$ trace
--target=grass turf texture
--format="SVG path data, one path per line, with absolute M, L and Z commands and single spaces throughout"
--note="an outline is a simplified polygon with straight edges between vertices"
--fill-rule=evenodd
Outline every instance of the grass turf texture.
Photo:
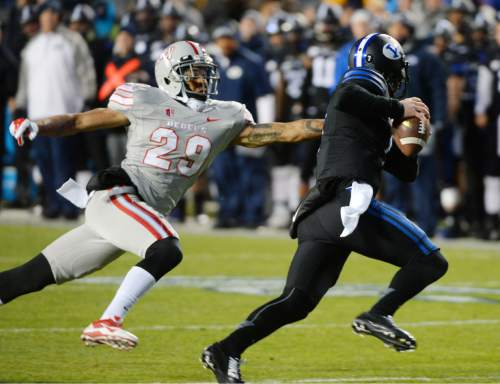
M 198 358 L 203 347 L 224 336 L 252 310 L 271 297 L 216 292 L 204 289 L 175 287 L 156 287 L 141 300 L 127 317 L 126 327 L 140 337 L 140 345 L 131 352 L 116 351 L 108 347 L 87 348 L 79 340 L 80 331 L 92 320 L 98 318 L 111 299 L 117 287 L 112 285 L 92 285 L 74 282 L 48 288 L 41 292 L 22 297 L 0 308 L 0 382 L 194 382 L 213 381 L 211 374 L 201 368 Z M 486 293 L 481 295 L 492 303 L 459 303 L 411 301 L 397 313 L 396 321 L 414 334 L 419 344 L 416 353 L 400 354 L 384 348 L 381 342 L 372 338 L 359 338 L 350 331 L 350 321 L 375 301 L 375 297 L 326 297 L 309 317 L 295 327 L 286 327 L 248 350 L 244 357 L 249 363 L 242 366 L 244 378 L 250 381 L 283 381 L 397 383 L 477 383 L 500 382 L 500 295 Z M 283 238 L 240 237 L 215 235 L 190 235 L 184 232 L 182 239 L 185 261 L 170 275 L 193 276 L 285 277 L 296 242 Z M 467 286 L 500 289 L 500 251 L 453 248 L 442 249 L 451 264 L 448 274 L 438 283 L 442 286 L 455 287 Z M 64 229 L 11 226 L 0 226 L 0 270 L 13 267 L 36 255 L 45 245 L 62 233 Z M 357 283 L 387 284 L 396 269 L 392 266 L 351 254 L 338 284 Z M 138 258 L 128 254 L 91 276 L 123 276 Z M 495 320 L 484 324 L 456 322 L 479 319 Z M 425 325 L 433 320 L 444 323 Z

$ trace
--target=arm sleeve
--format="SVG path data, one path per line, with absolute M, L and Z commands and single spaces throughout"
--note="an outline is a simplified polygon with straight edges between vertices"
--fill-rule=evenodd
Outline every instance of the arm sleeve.
M 404 107 L 398 100 L 393 98 L 375 95 L 371 93 L 361 86 L 352 82 L 338 87 L 333 96 L 333 106 L 337 109 L 364 119 L 373 118 L 391 118 L 395 120 L 401 120 L 404 115 Z
M 402 181 L 407 182 L 413 182 L 417 177 L 419 168 L 418 161 L 417 157 L 408 157 L 403 154 L 396 145 L 393 140 L 391 148 L 387 154 L 383 169 L 392 174 Z

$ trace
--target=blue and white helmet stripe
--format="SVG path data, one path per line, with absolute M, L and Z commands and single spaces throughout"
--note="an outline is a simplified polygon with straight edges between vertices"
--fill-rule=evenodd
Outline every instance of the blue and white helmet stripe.
M 380 34 L 378 33 L 373 33 L 364 37 L 360 42 L 356 49 L 356 51 L 354 55 L 354 67 L 362 67 L 365 65 L 366 61 L 366 51 L 368 44 L 371 40 L 371 39 L 376 36 Z

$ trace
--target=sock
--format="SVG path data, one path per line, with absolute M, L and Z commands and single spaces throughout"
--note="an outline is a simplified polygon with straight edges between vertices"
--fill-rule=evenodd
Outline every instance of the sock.
M 100 319 L 116 319 L 117 316 L 122 321 L 126 314 L 137 301 L 141 297 L 155 284 L 156 280 L 150 273 L 139 267 L 135 266 L 127 273 L 112 301 L 104 312 Z

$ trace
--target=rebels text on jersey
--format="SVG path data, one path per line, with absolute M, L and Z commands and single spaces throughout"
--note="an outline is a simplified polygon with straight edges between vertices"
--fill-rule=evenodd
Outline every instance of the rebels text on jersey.
M 252 117 L 243 104 L 235 102 L 208 100 L 201 111 L 197 111 L 177 101 L 164 92 L 157 88 L 142 84 L 126 83 L 117 88 L 110 98 L 108 107 L 124 114 L 130 122 L 127 131 L 127 147 L 126 156 L 121 165 L 138 189 L 139 193 L 145 201 L 160 212 L 167 214 L 171 211 L 188 188 L 194 183 L 196 179 L 212 162 L 216 155 L 227 147 L 240 133 L 249 122 L 253 122 Z

